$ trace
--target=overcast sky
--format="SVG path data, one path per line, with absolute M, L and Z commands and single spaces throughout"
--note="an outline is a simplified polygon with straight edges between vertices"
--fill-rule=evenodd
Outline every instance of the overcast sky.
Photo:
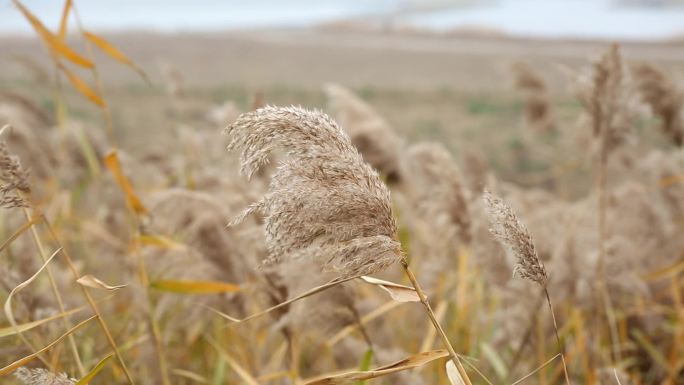
M 285 26 L 306 26 L 343 19 L 358 18 L 440 30 L 468 27 L 489 28 L 516 35 L 543 37 L 575 37 L 621 39 L 658 39 L 684 35 L 684 6 L 665 7 L 659 6 L 625 6 L 619 4 L 630 3 L 660 4 L 669 2 L 662 0 L 619 1 L 613 0 L 507 0 L 461 1 L 438 0 L 428 1 L 406 0 L 82 0 L 77 2 L 82 17 L 88 28 L 102 31 L 140 29 L 168 32 L 189 31 L 215 31 L 254 27 Z M 31 33 L 30 26 L 8 0 L 0 0 L 0 34 Z M 22 2 L 50 27 L 55 27 L 59 22 L 62 0 L 25 0 Z

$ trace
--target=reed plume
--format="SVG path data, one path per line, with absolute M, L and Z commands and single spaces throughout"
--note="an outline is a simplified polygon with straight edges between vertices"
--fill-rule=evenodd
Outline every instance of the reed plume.
M 597 142 L 597 150 L 601 159 L 607 158 L 612 151 L 625 141 L 628 135 L 637 100 L 634 96 L 632 81 L 627 71 L 618 45 L 614 44 L 593 66 L 588 84 L 580 93 L 580 100 L 589 113 L 591 119 L 592 133 Z
M 641 95 L 642 100 L 649 105 L 654 114 L 661 119 L 663 132 L 671 139 L 673 143 L 680 147 L 684 144 L 684 125 L 682 121 L 682 109 L 684 101 L 684 95 L 678 90 L 673 81 L 662 72 L 655 67 L 649 64 L 640 64 L 635 70 L 636 85 Z
M 492 226 L 490 231 L 495 238 L 510 251 L 512 252 L 516 259 L 516 264 L 513 273 L 524 279 L 528 279 L 534 281 L 544 288 L 548 283 L 548 274 L 542 261 L 540 260 L 529 232 L 523 223 L 521 223 L 511 208 L 505 202 L 488 191 L 484 191 L 483 198 L 487 212 Z
M 500 198 L 485 190 L 483 194 L 484 203 L 492 226 L 491 233 L 501 244 L 513 253 L 517 261 L 514 271 L 519 277 L 533 281 L 540 285 L 545 295 L 552 318 L 557 343 L 561 356 L 566 383 L 570 385 L 570 382 L 564 355 L 564 348 L 560 340 L 555 315 L 548 290 L 549 277 L 543 263 L 537 254 L 532 238 L 524 224 L 520 221 L 511 208 Z
M 546 85 L 544 81 L 534 70 L 524 63 L 518 62 L 511 67 L 514 74 L 514 84 L 516 88 L 523 92 L 525 99 L 525 107 L 524 105 L 526 120 L 530 126 L 542 132 L 549 132 L 555 129 L 555 123 L 552 109 Z
M 392 212 L 389 192 L 376 173 L 363 159 L 344 132 L 325 114 L 296 107 L 266 107 L 242 115 L 225 130 L 230 138 L 229 149 L 241 150 L 241 172 L 249 178 L 268 160 L 269 153 L 279 148 L 287 152 L 273 176 L 268 192 L 236 219 L 235 224 L 251 213 L 261 213 L 265 218 L 266 239 L 270 254 L 265 264 L 307 258 L 319 261 L 324 269 L 336 272 L 343 277 L 371 274 L 382 270 L 401 258 L 400 244 L 397 240 L 397 228 Z
M 466 244 L 470 242 L 471 234 L 471 219 L 466 192 L 463 185 L 463 179 L 459 169 L 448 150 L 438 143 L 421 143 L 410 147 L 407 152 L 406 173 L 411 176 L 411 188 L 418 211 L 424 216 L 441 225 L 455 226 L 459 237 Z
M 22 167 L 18 157 L 10 153 L 8 149 L 5 141 L 0 141 L 0 182 L 3 182 L 0 185 L 0 207 L 8 208 L 19 207 L 28 207 L 28 204 L 21 193 L 30 193 L 31 189 L 28 180 L 28 173 Z
M 367 103 L 348 89 L 336 84 L 330 84 L 325 87 L 325 91 L 330 108 L 334 111 L 334 115 L 342 128 L 348 133 L 353 143 L 367 162 L 387 178 L 388 182 L 397 182 L 400 178 L 400 160 L 401 141 L 389 123 L 381 116 Z
M 14 375 L 21 383 L 23 385 L 72 385 L 76 384 L 78 380 L 68 377 L 66 374 L 62 373 L 57 374 L 41 368 L 30 369 L 22 366 L 21 368 L 17 369 Z

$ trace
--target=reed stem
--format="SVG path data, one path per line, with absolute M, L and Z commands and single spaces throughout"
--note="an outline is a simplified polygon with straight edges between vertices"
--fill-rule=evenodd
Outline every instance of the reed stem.
M 544 291 L 549 309 L 551 313 L 555 335 L 562 362 L 566 384 L 566 385 L 570 385 L 570 382 L 566 363 L 565 358 L 564 350 L 564 346 L 561 342 L 559 336 L 557 324 L 555 315 L 547 287 L 544 287 Z
M 429 318 L 439 335 L 449 354 L 450 358 L 455 365 L 460 375 L 465 382 L 465 385 L 472 385 L 472 384 L 467 374 L 444 331 L 436 317 L 425 294 L 422 290 L 415 276 L 409 267 L 408 262 L 404 257 L 401 262 L 401 263 L 411 283 L 419 297 L 421 302 L 425 308 Z

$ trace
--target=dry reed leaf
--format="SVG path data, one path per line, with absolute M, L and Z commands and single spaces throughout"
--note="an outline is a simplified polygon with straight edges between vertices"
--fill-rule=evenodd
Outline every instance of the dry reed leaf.
M 81 307 L 59 313 L 49 317 L 17 325 L 0 328 L 0 338 L 2 338 L 18 334 L 30 330 L 34 328 L 42 325 L 53 320 L 68 316 L 79 312 L 85 310 L 88 306 L 81 306 Z
M 400 302 L 416 302 L 420 301 L 420 298 L 413 287 L 398 284 L 391 282 L 367 276 L 361 276 L 360 279 L 367 283 L 378 286 L 388 293 L 393 300 Z
M 17 0 L 13 0 L 15 5 L 29 22 L 44 42 L 53 53 L 58 54 L 76 64 L 86 68 L 93 68 L 94 66 L 93 62 L 83 57 L 72 49 L 46 28 L 42 22 L 25 7 L 22 3 Z
M 111 358 L 116 354 L 111 353 L 105 357 L 101 360 L 83 377 L 78 381 L 77 381 L 75 385 L 85 385 L 89 384 L 92 380 L 104 367 Z
M 11 373 L 20 367 L 23 366 L 37 357 L 41 354 L 54 346 L 60 342 L 65 338 L 73 333 L 82 327 L 90 321 L 95 319 L 98 317 L 95 315 L 82 321 L 73 327 L 49 344 L 39 350 L 8 365 L 0 369 L 0 376 L 4 376 Z
M 84 37 L 94 44 L 102 51 L 114 59 L 118 61 L 123 64 L 128 66 L 138 73 L 145 81 L 149 83 L 149 79 L 143 70 L 139 67 L 129 58 L 115 46 L 103 38 L 93 33 L 87 31 L 83 31 Z
M 448 379 L 452 385 L 465 385 L 465 384 L 462 377 L 459 372 L 454 363 L 452 360 L 447 360 L 445 367 Z
M 111 291 L 120 289 L 127 286 L 126 284 L 118 285 L 109 285 L 97 278 L 92 275 L 88 274 L 83 276 L 79 278 L 76 282 L 83 286 L 99 289 L 102 289 Z
M 126 200 L 131 208 L 139 215 L 143 215 L 148 213 L 148 211 L 135 193 L 129 180 L 124 174 L 116 151 L 112 151 L 105 156 L 104 161 L 105 166 L 110 170 L 120 188 L 124 193 Z
M 60 22 L 58 34 L 59 39 L 63 41 L 65 38 L 67 33 L 68 17 L 71 10 L 72 4 L 72 0 L 65 0 L 61 17 Z
M 397 362 L 367 371 L 353 371 L 330 375 L 326 375 L 306 381 L 303 385 L 332 385 L 345 384 L 356 381 L 361 381 L 375 378 L 422 366 L 438 359 L 446 357 L 450 354 L 446 350 L 440 349 L 421 353 L 407 357 Z
M 206 294 L 229 293 L 238 292 L 242 288 L 238 285 L 216 281 L 203 281 L 181 280 L 155 280 L 150 283 L 150 287 L 158 290 L 176 293 L 187 294 Z
M 76 90 L 78 91 L 93 103 L 102 108 L 106 107 L 105 101 L 98 95 L 96 91 L 91 88 L 85 81 L 80 78 L 66 67 L 60 63 L 57 63 L 57 65 L 62 72 L 64 72 L 67 77 Z

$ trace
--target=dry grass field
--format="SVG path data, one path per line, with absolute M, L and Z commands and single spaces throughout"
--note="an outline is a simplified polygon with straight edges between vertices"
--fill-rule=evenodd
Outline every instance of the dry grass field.
M 0 383 L 17 385 L 108 384 L 537 384 L 683 384 L 684 376 L 684 43 L 676 40 L 658 43 L 533 40 L 481 34 L 433 34 L 417 31 L 379 31 L 333 26 L 305 29 L 263 29 L 227 33 L 166 35 L 143 32 L 91 35 L 71 19 L 67 34 L 42 29 L 35 19 L 36 37 L 0 36 L 0 302 Z

